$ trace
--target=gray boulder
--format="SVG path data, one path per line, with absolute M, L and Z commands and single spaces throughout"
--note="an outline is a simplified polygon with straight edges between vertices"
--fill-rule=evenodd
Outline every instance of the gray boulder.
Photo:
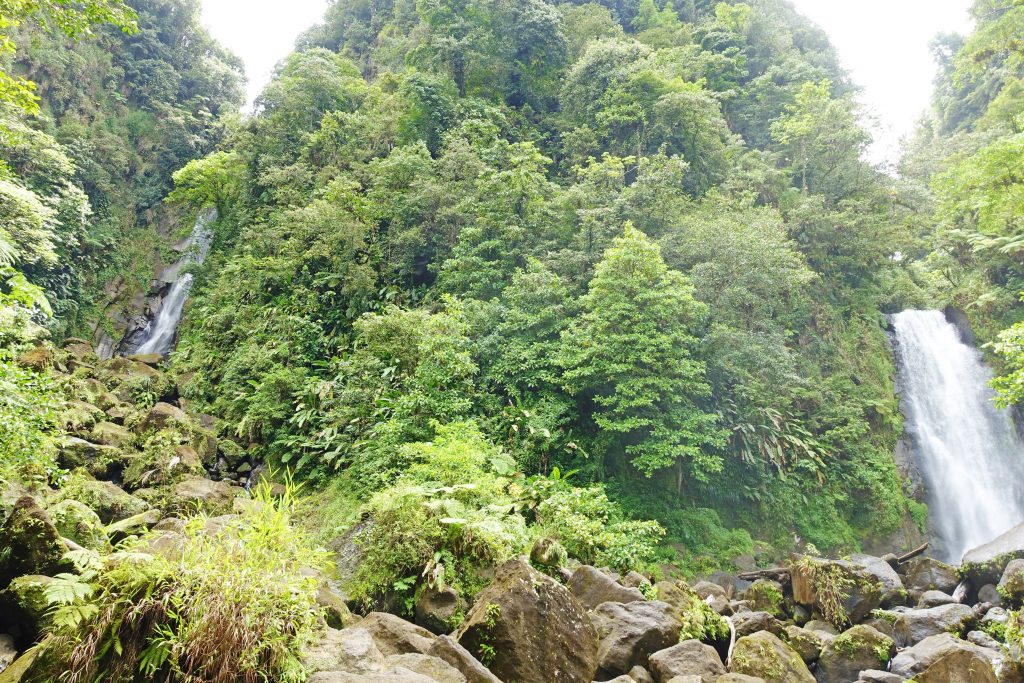
M 916 609 L 900 613 L 894 623 L 894 632 L 898 643 L 902 646 L 914 645 L 930 636 L 942 633 L 963 633 L 969 624 L 977 618 L 974 612 L 969 606 L 954 603 L 926 609 Z
M 1011 560 L 1024 558 L 1024 522 L 989 542 L 967 551 L 963 557 L 961 571 L 964 577 L 971 581 L 973 585 L 978 586 L 999 581 L 1003 572 Z
M 441 589 L 430 586 L 425 586 L 415 601 L 414 608 L 416 623 L 436 634 L 441 634 L 451 632 L 457 624 L 457 620 L 465 614 L 466 605 L 457 591 L 448 585 Z
M 370 612 L 356 626 L 370 632 L 377 646 L 386 657 L 397 654 L 416 653 L 424 654 L 428 653 L 436 637 L 427 630 L 389 613 L 379 612 Z
M 696 640 L 687 640 L 652 654 L 649 659 L 650 669 L 657 683 L 666 683 L 677 676 L 698 676 L 703 683 L 713 683 L 722 675 L 726 674 L 726 669 L 715 649 Z
M 894 641 L 870 626 L 858 625 L 847 630 L 825 645 L 820 656 L 815 676 L 818 683 L 846 683 L 856 680 L 860 671 L 871 669 L 884 669 L 895 652 Z
M 1024 600 L 1024 559 L 1014 559 L 1007 564 L 1003 572 L 997 587 L 998 593 L 1007 600 L 1010 606 L 1019 606 Z
M 374 671 L 384 663 L 384 655 L 377 646 L 370 632 L 365 629 L 355 627 L 339 630 L 327 628 L 320 640 L 304 654 L 303 663 L 310 672 L 327 671 L 341 671 L 355 673 Z
M 552 683 L 591 683 L 598 668 L 598 639 L 596 630 L 580 601 L 565 587 L 519 560 L 511 560 L 498 568 L 493 582 L 476 597 L 474 605 L 458 632 L 458 641 L 470 652 L 487 659 L 487 667 L 498 677 L 506 681 L 548 681 Z
M 915 598 L 926 591 L 931 590 L 938 590 L 951 595 L 960 581 L 956 568 L 950 565 L 928 557 L 919 557 L 911 560 L 907 563 L 904 575 L 904 585 Z
M 782 637 L 801 657 L 807 665 L 817 661 L 826 642 L 820 633 L 793 625 L 787 625 Z
M 891 673 L 910 679 L 923 680 L 919 678 L 934 665 L 944 659 L 958 653 L 967 653 L 976 656 L 969 659 L 959 655 L 952 661 L 962 664 L 964 661 L 983 662 L 985 666 L 978 664 L 978 681 L 987 680 L 986 674 L 990 674 L 995 682 L 995 674 L 992 665 L 993 652 L 955 637 L 948 633 L 940 633 L 927 637 L 912 647 L 901 651 L 893 658 L 890 668 Z M 932 674 L 932 681 L 939 681 L 934 676 L 938 670 Z
M 441 635 L 433 642 L 428 652 L 432 656 L 443 660 L 463 674 L 468 683 L 501 683 L 501 681 L 454 639 L 445 635 Z
M 650 654 L 667 648 L 678 642 L 682 625 L 671 605 L 661 601 L 637 601 L 628 603 L 607 602 L 599 605 L 590 615 L 599 637 L 598 658 L 599 662 L 598 675 L 610 678 L 630 671 L 633 667 L 646 665 Z
M 882 586 L 881 607 L 889 607 L 903 603 L 905 599 L 905 591 L 903 582 L 899 575 L 888 562 L 881 558 L 864 554 L 855 554 L 851 556 L 851 560 L 865 569 Z
M 767 612 L 753 611 L 738 612 L 730 618 L 735 629 L 737 638 L 753 634 L 759 631 L 767 631 L 778 636 L 786 632 L 783 623 Z
M 918 601 L 918 607 L 923 608 L 929 608 L 949 604 L 953 604 L 955 601 L 951 595 L 935 590 L 928 590 L 923 593 Z
M 645 600 L 644 596 L 637 588 L 630 588 L 622 585 L 603 572 L 591 566 L 583 565 L 574 572 L 567 585 L 568 589 L 580 602 L 584 607 L 591 610 L 605 602 L 626 603 Z

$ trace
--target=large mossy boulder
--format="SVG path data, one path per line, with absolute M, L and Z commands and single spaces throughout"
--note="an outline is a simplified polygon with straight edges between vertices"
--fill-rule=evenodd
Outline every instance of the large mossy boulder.
M 673 607 L 667 603 L 659 601 L 636 601 L 628 603 L 605 602 L 591 612 L 591 618 L 600 639 L 598 650 L 599 667 L 598 672 L 600 676 L 608 678 L 628 673 L 634 666 L 646 666 L 650 654 L 667 648 L 678 642 L 682 626 Z
M 964 634 L 968 626 L 978 619 L 972 608 L 961 604 L 953 603 L 925 609 L 916 609 L 899 613 L 893 625 L 895 637 L 900 646 L 911 646 L 930 636 L 942 633 Z
M 657 683 L 665 683 L 677 677 L 696 677 L 703 683 L 713 683 L 727 672 L 718 653 L 714 648 L 695 639 L 689 639 L 653 654 L 649 658 L 650 670 Z
M 909 561 L 903 570 L 904 584 L 914 599 L 918 599 L 925 591 L 936 590 L 949 594 L 953 592 L 960 581 L 957 568 L 951 565 L 929 557 L 918 557 Z
M 734 672 L 762 678 L 768 683 L 814 683 L 815 681 L 808 668 L 797 652 L 775 635 L 765 631 L 761 631 L 739 639 L 735 644 L 730 661 L 730 669 Z
M 18 500 L 9 516 L 0 528 L 0 589 L 6 588 L 14 578 L 28 574 L 52 575 L 61 571 L 67 566 L 63 558 L 67 549 L 58 531 L 46 513 L 31 496 L 24 496 Z
M 1014 559 L 1008 563 L 1001 576 L 997 589 L 998 593 L 1006 600 L 1008 605 L 1015 607 L 1021 605 L 1024 600 L 1024 559 Z
M 414 608 L 416 623 L 436 634 L 443 634 L 451 632 L 458 626 L 465 614 L 466 608 L 465 602 L 454 588 L 450 586 L 441 587 L 425 586 L 416 597 Z
M 63 537 L 67 538 L 84 547 L 97 550 L 104 548 L 108 545 L 108 538 L 103 524 L 96 512 L 86 505 L 76 500 L 67 499 L 57 502 L 48 508 L 47 512 L 54 525 Z
M 975 586 L 981 586 L 989 583 L 996 584 L 1000 579 L 1002 574 L 1009 562 L 1015 559 L 1024 559 L 1024 523 L 1021 523 L 989 542 L 969 550 L 964 554 L 960 570 L 963 577 L 969 580 Z
M 892 639 L 867 625 L 856 625 L 825 644 L 819 658 L 815 676 L 818 683 L 848 683 L 856 680 L 860 670 L 884 669 L 895 652 L 895 643 Z
M 103 445 L 121 448 L 131 444 L 135 439 L 135 435 L 128 429 L 120 425 L 107 421 L 100 421 L 93 426 L 89 436 L 90 441 Z
M 511 560 L 498 568 L 493 583 L 478 595 L 472 609 L 458 632 L 458 641 L 470 652 L 483 661 L 494 674 L 504 681 L 546 681 L 552 683 L 592 683 L 598 667 L 598 640 L 597 633 L 582 604 L 562 585 L 519 560 Z
M 157 431 L 171 427 L 184 426 L 188 424 L 188 419 L 186 414 L 181 408 L 165 402 L 158 402 L 148 411 L 140 426 L 140 431 L 146 432 L 151 431 Z
M 176 483 L 172 487 L 169 493 L 169 505 L 174 510 L 188 512 L 200 509 L 210 515 L 224 514 L 232 510 L 232 502 L 234 498 L 244 493 L 242 488 L 223 481 L 213 481 L 209 479 L 200 477 L 190 477 Z
M 906 591 L 901 577 L 886 560 L 878 557 L 864 554 L 855 554 L 850 557 L 851 561 L 862 567 L 875 578 L 882 590 L 881 601 L 881 607 L 890 607 L 904 603 L 906 598 Z
M 76 437 L 65 437 L 59 445 L 58 462 L 65 469 L 72 470 L 83 467 L 92 477 L 105 478 L 109 477 L 116 471 L 122 468 L 126 457 L 124 451 L 119 447 L 95 443 Z
M 880 606 L 886 590 L 873 571 L 856 562 L 821 558 L 809 558 L 806 562 L 795 565 L 791 570 L 792 586 L 794 600 L 799 604 L 815 608 L 820 613 L 824 613 L 819 600 L 819 592 L 824 582 L 831 581 L 841 586 L 842 600 L 842 607 L 849 623 L 858 623 L 864 620 L 872 611 Z
M 81 476 L 74 476 L 57 494 L 56 501 L 67 500 L 75 500 L 92 509 L 105 525 L 136 515 L 149 509 L 150 505 L 143 500 L 130 494 L 111 482 L 91 479 Z

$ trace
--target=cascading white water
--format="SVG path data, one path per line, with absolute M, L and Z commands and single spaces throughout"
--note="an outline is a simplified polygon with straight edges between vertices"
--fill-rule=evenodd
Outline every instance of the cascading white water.
M 908 310 L 893 316 L 902 404 L 915 457 L 925 481 L 934 536 L 933 549 L 938 557 L 957 564 L 966 550 L 989 541 L 1024 519 L 1024 448 L 1007 411 L 995 408 L 990 382 L 991 374 L 977 349 L 961 341 L 955 327 L 938 311 Z
M 168 293 L 163 299 L 159 312 L 147 329 L 147 336 L 134 352 L 139 354 L 154 353 L 167 354 L 171 349 L 193 278 L 191 272 L 177 275 Z M 208 251 L 212 237 L 209 225 L 216 217 L 216 211 L 211 209 L 200 213 L 184 249 L 184 256 L 174 267 L 176 273 L 190 265 L 202 263 Z

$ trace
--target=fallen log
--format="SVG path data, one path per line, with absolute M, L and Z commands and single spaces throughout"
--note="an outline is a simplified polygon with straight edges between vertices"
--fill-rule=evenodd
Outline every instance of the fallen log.
M 929 543 L 926 542 L 919 547 L 903 555 L 897 557 L 897 564 L 902 564 L 924 553 L 929 548 Z

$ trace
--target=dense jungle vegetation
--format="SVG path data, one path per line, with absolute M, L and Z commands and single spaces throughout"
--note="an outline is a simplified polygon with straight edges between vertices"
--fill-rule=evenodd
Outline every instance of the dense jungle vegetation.
M 743 557 L 769 561 L 807 543 L 838 552 L 876 546 L 926 517 L 892 458 L 902 431 L 885 315 L 909 307 L 953 306 L 965 312 L 1002 373 L 996 384 L 1007 404 L 1024 400 L 1024 238 L 1024 1 L 976 0 L 974 34 L 936 39 L 940 68 L 933 109 L 908 144 L 897 176 L 864 161 L 869 140 L 851 84 L 826 36 L 784 1 L 337 0 L 281 63 L 250 117 L 241 118 L 242 66 L 198 25 L 198 0 L 0 1 L 0 477 L 59 488 L 84 485 L 58 458 L 86 368 L 67 367 L 72 379 L 17 361 L 43 339 L 94 338 L 125 293 L 146 291 L 155 259 L 205 207 L 217 208 L 212 251 L 199 269 L 166 378 L 138 380 L 125 391 L 142 412 L 172 393 L 190 413 L 209 415 L 221 455 L 263 462 L 303 483 L 298 498 L 253 512 L 262 554 L 214 569 L 217 548 L 192 535 L 187 551 L 210 573 L 260 565 L 282 544 L 280 608 L 305 615 L 299 566 L 324 562 L 315 547 L 359 528 L 363 557 L 347 583 L 348 595 L 365 605 L 405 611 L 431 571 L 470 596 L 485 586 L 485 568 L 527 551 L 537 538 L 556 538 L 570 558 L 623 571 L 657 566 L 689 576 L 733 567 Z M 163 565 L 142 578 L 81 554 L 66 594 L 50 596 L 63 610 L 56 641 L 129 607 L 131 591 L 154 585 L 181 602 L 203 601 L 223 588 L 200 572 L 176 585 Z M 288 650 L 308 637 L 309 623 L 280 633 L 268 618 L 256 669 L 303 680 Z M 192 438 L 185 429 L 148 436 L 140 452 L 157 459 Z M 215 630 L 218 626 L 181 613 L 175 646 L 188 647 L 185 626 Z M 69 648 L 65 661 L 92 661 L 96 652 Z M 178 649 L 151 651 L 156 672 Z M 284 507 L 303 511 L 295 531 Z

